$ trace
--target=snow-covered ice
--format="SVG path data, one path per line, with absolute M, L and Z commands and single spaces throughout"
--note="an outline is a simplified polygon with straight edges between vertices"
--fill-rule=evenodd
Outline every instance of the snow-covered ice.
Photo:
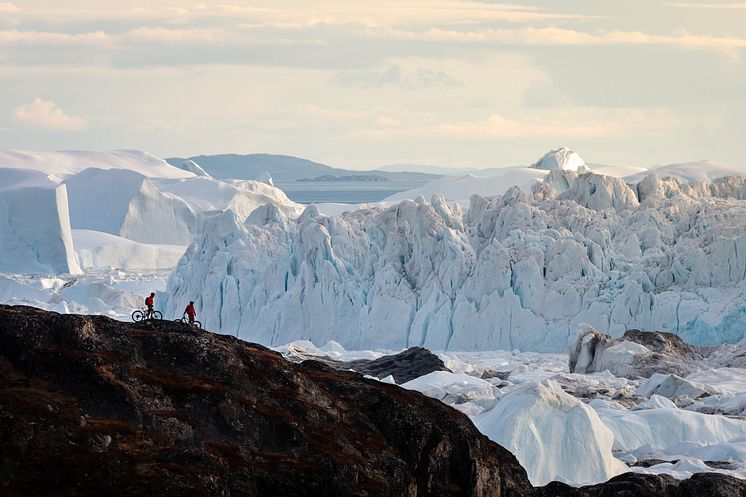
M 574 171 L 580 173 L 588 172 L 590 169 L 578 153 L 566 147 L 562 147 L 557 149 L 549 151 L 530 167 L 545 170 L 563 170 Z
M 11 273 L 79 273 L 78 261 L 86 268 L 162 268 L 175 266 L 175 251 L 164 246 L 187 246 L 201 226 L 203 217 L 231 208 L 242 220 L 259 207 L 270 204 L 289 216 L 297 216 L 302 210 L 300 206 L 289 200 L 281 190 L 264 183 L 240 180 L 217 180 L 209 176 L 195 163 L 186 164 L 186 170 L 175 167 L 145 152 L 137 151 L 93 152 L 78 151 L 49 152 L 0 151 L 0 247 L 4 249 L 0 258 L 0 271 Z M 106 234 L 124 239 L 117 242 Z M 71 228 L 79 234 L 75 237 L 69 232 Z
M 47 152 L 12 150 L 0 150 L 0 168 L 13 168 L 39 171 L 51 176 L 58 182 L 66 177 L 90 168 L 130 170 L 152 178 L 184 178 L 193 177 L 194 173 L 172 166 L 165 161 L 146 152 L 137 150 L 122 150 L 107 152 L 83 151 L 69 151 Z
M 513 452 L 526 469 L 532 482 L 542 485 L 556 478 L 576 485 L 603 481 L 625 471 L 664 473 L 687 479 L 693 472 L 718 471 L 746 479 L 746 419 L 707 414 L 677 407 L 671 400 L 656 394 L 644 395 L 645 379 L 632 380 L 603 372 L 587 374 L 568 373 L 568 355 L 510 351 L 480 351 L 476 352 L 437 352 L 451 372 L 441 371 L 425 375 L 401 385 L 442 401 L 471 417 L 480 431 Z M 337 343 L 318 348 L 306 340 L 275 348 L 293 360 L 307 360 L 316 356 L 345 361 L 361 358 L 372 359 L 399 351 L 346 351 Z M 723 384 L 737 390 L 745 370 L 726 372 L 711 369 L 702 372 L 699 377 L 709 390 Z
M 530 194 L 534 185 L 542 180 L 547 174 L 546 170 L 518 167 L 520 168 L 505 168 L 505 170 L 487 177 L 470 174 L 458 176 L 447 176 L 434 180 L 419 188 L 394 194 L 384 199 L 385 203 L 399 202 L 409 199 L 415 199 L 420 196 L 428 199 L 435 195 L 439 195 L 449 202 L 454 201 L 467 202 L 471 196 L 475 194 L 484 196 L 501 195 L 511 187 L 517 186 L 527 194 Z
M 515 453 L 537 485 L 556 478 L 576 484 L 602 481 L 623 471 L 666 473 L 682 479 L 700 471 L 719 471 L 746 479 L 746 200 L 744 170 L 707 163 L 677 164 L 655 168 L 589 166 L 572 150 L 560 149 L 547 153 L 531 167 L 505 169 L 487 177 L 445 177 L 377 205 L 329 205 L 300 207 L 267 181 L 215 180 L 195 163 L 176 168 L 144 152 L 0 152 L 0 268 L 0 302 L 32 305 L 60 312 L 98 313 L 125 320 L 148 292 L 157 291 L 156 306 L 169 318 L 180 316 L 186 301 L 196 300 L 199 318 L 207 328 L 271 345 L 294 361 L 323 356 L 339 361 L 371 359 L 417 344 L 436 350 L 450 372 L 433 372 L 402 385 L 443 401 L 471 417 L 483 432 Z M 727 344 L 698 351 L 696 356 L 669 355 L 635 342 L 615 340 L 630 328 L 668 330 L 696 344 Z M 588 325 L 599 331 L 580 337 L 572 359 L 562 352 Z
M 488 381 L 462 373 L 455 373 L 444 371 L 436 371 L 402 384 L 403 388 L 419 391 L 429 396 L 441 400 L 470 415 L 475 415 L 485 410 L 489 410 L 494 407 L 501 392 L 498 388 Z
M 473 418 L 477 428 L 489 437 L 512 452 L 526 469 L 533 485 L 543 485 L 553 480 L 570 481 L 579 484 L 589 484 L 602 482 L 629 470 L 627 466 L 613 456 L 612 449 L 614 435 L 592 408 L 562 390 L 559 384 L 551 380 L 523 384 L 510 390 L 500 399 L 495 408 Z
M 150 244 L 140 243 L 121 237 L 98 231 L 73 229 L 72 234 L 76 255 L 82 269 L 120 269 L 124 270 L 143 269 L 169 269 L 174 268 L 185 251 L 187 246 Z
M 0 272 L 20 272 L 50 274 L 55 273 L 81 273 L 80 268 L 75 257 L 68 208 L 68 193 L 65 186 L 54 183 L 44 173 L 15 169 L 0 169 Z
M 188 244 L 197 228 L 197 215 L 184 200 L 177 197 L 164 194 L 144 175 L 133 171 L 121 169 L 112 169 L 108 170 L 92 168 L 83 171 L 65 180 L 69 195 L 71 225 L 75 229 L 84 229 L 104 232 L 144 243 L 184 245 Z
M 746 202 L 719 188 L 650 176 L 633 186 L 618 178 L 555 169 L 549 172 L 532 198 L 514 186 L 498 197 L 472 196 L 467 207 L 447 203 L 443 197 L 405 201 L 389 207 L 369 207 L 327 218 L 311 205 L 295 220 L 274 209 L 248 225 L 230 214 L 209 218 L 200 237 L 179 264 L 169 284 L 169 295 L 176 297 L 176 307 L 184 300 L 198 300 L 205 310 L 203 323 L 211 328 L 269 345 L 306 338 L 320 344 L 334 340 L 349 348 L 400 348 L 415 345 L 448 350 L 510 349 L 561 352 L 573 338 L 577 329 L 586 323 L 616 338 L 630 328 L 670 331 L 695 344 L 737 342 L 746 331 Z M 634 354 L 627 343 L 617 351 L 620 360 Z

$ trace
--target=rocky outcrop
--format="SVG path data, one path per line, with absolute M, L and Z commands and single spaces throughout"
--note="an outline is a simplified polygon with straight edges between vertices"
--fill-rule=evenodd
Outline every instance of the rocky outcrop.
M 667 475 L 657 476 L 628 473 L 611 479 L 603 484 L 580 488 L 573 488 L 560 483 L 554 482 L 538 490 L 535 497 L 614 497 L 619 496 L 652 497 L 741 497 L 746 490 L 746 481 L 720 474 L 706 473 L 695 474 L 690 479 L 681 481 Z
M 197 332 L 174 322 L 123 323 L 99 316 L 60 315 L 31 308 L 0 305 L 0 495 L 111 496 L 125 495 L 194 496 L 535 496 L 633 495 L 637 496 L 743 496 L 746 482 L 722 475 L 698 475 L 686 482 L 650 475 L 622 475 L 603 485 L 577 489 L 558 483 L 534 490 L 515 457 L 479 433 L 466 416 L 419 393 L 368 379 L 354 372 L 338 371 L 316 361 L 292 363 L 273 351 L 228 336 Z
M 628 340 L 642 345 L 654 352 L 660 354 L 683 361 L 701 360 L 703 357 L 702 353 L 694 346 L 687 343 L 678 336 L 672 333 L 655 331 L 642 331 L 634 329 L 625 332 L 620 340 Z
M 450 371 L 439 357 L 423 347 L 412 347 L 400 353 L 382 356 L 376 359 L 363 359 L 348 361 L 341 361 L 327 355 L 309 353 L 293 343 L 286 352 L 285 357 L 294 362 L 301 362 L 305 360 L 315 360 L 328 365 L 337 370 L 352 371 L 382 379 L 391 376 L 396 384 L 402 384 L 436 371 Z
M 338 363 L 333 366 L 337 369 L 350 369 L 363 374 L 374 376 L 381 379 L 392 375 L 397 384 L 401 384 L 435 371 L 450 371 L 439 357 L 423 347 L 412 347 L 400 353 L 381 357 L 374 360 L 362 360 Z
M 188 332 L 176 323 L 125 324 L 102 317 L 59 315 L 29 308 L 0 306 L 0 493 L 7 495 L 244 495 L 248 496 L 339 495 L 458 495 L 481 496 L 524 495 L 531 490 L 525 472 L 512 455 L 480 434 L 465 415 L 420 394 L 364 378 L 357 373 L 338 371 L 315 361 L 292 364 L 273 351 L 221 335 Z
M 667 373 L 682 375 L 697 370 L 697 361 L 703 360 L 703 355 L 697 348 L 686 343 L 679 337 L 671 333 L 661 332 L 644 332 L 637 330 L 629 330 L 619 339 L 615 339 L 590 327 L 578 334 L 574 343 L 569 349 L 569 367 L 571 372 L 584 373 L 598 372 L 608 370 L 614 375 L 630 378 L 648 378 L 657 373 Z

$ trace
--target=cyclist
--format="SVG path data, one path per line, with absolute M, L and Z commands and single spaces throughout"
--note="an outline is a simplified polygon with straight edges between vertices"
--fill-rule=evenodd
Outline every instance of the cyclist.
M 188 306 L 185 308 L 184 313 L 188 316 L 189 324 L 193 326 L 195 321 L 196 313 L 196 312 L 193 301 L 190 301 Z
M 145 303 L 147 307 L 147 310 L 145 319 L 150 319 L 155 317 L 154 314 L 154 301 L 155 293 L 151 291 L 151 294 L 145 299 Z

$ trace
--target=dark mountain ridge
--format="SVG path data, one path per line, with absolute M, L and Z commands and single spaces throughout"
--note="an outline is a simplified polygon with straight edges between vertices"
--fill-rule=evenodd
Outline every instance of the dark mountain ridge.
M 213 177 L 221 179 L 247 179 L 254 180 L 262 178 L 265 172 L 271 175 L 275 183 L 291 182 L 321 176 L 366 176 L 375 175 L 384 178 L 389 181 L 406 182 L 419 182 L 423 184 L 440 176 L 439 175 L 416 172 L 366 171 L 351 170 L 333 167 L 327 165 L 296 157 L 284 155 L 266 154 L 222 154 L 218 155 L 203 155 L 186 158 L 168 158 L 164 160 L 179 168 L 186 160 L 192 160 L 200 166 Z
M 722 475 L 698 475 L 682 483 L 667 477 L 627 474 L 601 485 L 579 489 L 556 483 L 540 489 L 532 488 L 523 469 L 509 452 L 480 434 L 466 416 L 429 397 L 312 361 L 291 363 L 274 351 L 224 335 L 195 331 L 183 324 L 162 321 L 128 324 L 100 316 L 62 315 L 27 307 L 0 306 L 0 496 L 36 496 L 366 496 L 593 496 L 617 495 L 686 497 L 695 495 L 744 496 L 746 482 Z

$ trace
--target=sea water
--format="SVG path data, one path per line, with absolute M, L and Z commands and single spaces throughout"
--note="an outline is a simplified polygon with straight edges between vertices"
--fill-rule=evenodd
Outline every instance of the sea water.
M 404 182 L 388 181 L 384 182 L 344 181 L 293 181 L 289 182 L 276 182 L 275 186 L 281 188 L 291 200 L 302 204 L 319 203 L 346 203 L 355 204 L 371 202 L 378 202 L 393 194 L 422 186 L 425 182 Z

